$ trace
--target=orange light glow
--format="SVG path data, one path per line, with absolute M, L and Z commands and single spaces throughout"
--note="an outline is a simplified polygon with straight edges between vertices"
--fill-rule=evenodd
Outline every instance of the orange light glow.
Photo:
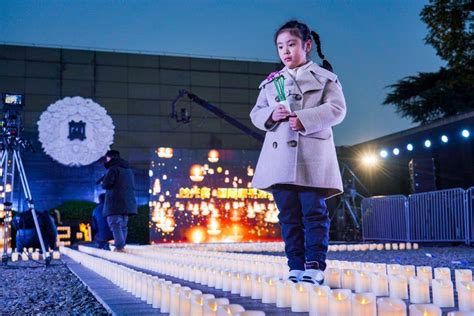
M 218 151 L 216 150 L 210 150 L 208 154 L 208 161 L 212 163 L 215 163 L 219 161 L 219 156 L 220 156 Z
M 198 164 L 195 164 L 191 166 L 190 171 L 190 179 L 195 182 L 200 182 L 204 180 L 204 171 L 202 166 Z

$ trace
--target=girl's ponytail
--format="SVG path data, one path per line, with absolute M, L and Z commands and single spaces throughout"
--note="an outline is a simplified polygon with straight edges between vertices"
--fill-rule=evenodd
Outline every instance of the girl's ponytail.
M 311 34 L 315 43 L 316 43 L 316 48 L 318 55 L 323 61 L 322 67 L 327 70 L 332 72 L 333 71 L 333 67 L 332 66 L 325 58 L 324 54 L 322 53 L 321 46 L 320 38 L 318 34 L 316 32 L 312 31 L 311 30 Z

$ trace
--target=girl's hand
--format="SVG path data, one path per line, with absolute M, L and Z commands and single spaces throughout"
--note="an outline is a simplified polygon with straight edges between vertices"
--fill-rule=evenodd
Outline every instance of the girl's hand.
M 300 131 L 304 130 L 304 128 L 301 122 L 297 116 L 293 113 L 291 113 L 290 116 L 289 120 L 290 128 L 294 131 Z
M 272 118 L 273 121 L 277 122 L 281 120 L 285 120 L 290 114 L 283 105 L 278 105 L 276 109 L 273 111 Z

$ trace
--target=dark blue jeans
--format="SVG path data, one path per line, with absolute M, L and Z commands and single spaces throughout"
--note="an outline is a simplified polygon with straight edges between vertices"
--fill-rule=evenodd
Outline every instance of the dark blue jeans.
M 324 197 L 315 189 L 311 188 L 287 185 L 277 185 L 272 190 L 275 201 L 280 212 L 278 217 L 285 246 L 285 252 L 287 257 L 290 270 L 305 270 L 305 263 L 310 262 L 313 268 L 315 263 L 322 271 L 327 267 L 325 263 L 329 240 L 330 221 Z
M 110 215 L 106 218 L 114 239 L 114 244 L 117 249 L 122 249 L 125 247 L 128 230 L 128 215 Z

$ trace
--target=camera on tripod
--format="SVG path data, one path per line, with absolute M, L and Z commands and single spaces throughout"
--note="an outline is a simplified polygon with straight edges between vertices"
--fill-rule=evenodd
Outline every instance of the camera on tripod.
M 32 150 L 32 146 L 29 141 L 20 137 L 20 133 L 23 129 L 21 119 L 21 112 L 25 104 L 25 98 L 23 94 L 9 93 L 2 93 L 2 102 L 3 106 L 2 111 L 2 115 L 0 119 L 0 150 L 9 150 L 16 149 L 19 147 Z

